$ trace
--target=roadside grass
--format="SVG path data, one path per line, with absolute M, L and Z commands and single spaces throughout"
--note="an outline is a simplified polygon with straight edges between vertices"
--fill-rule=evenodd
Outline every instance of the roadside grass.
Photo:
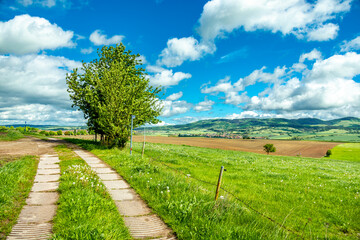
M 115 204 L 107 192 L 105 187 L 97 176 L 84 161 L 71 150 L 64 145 L 60 145 L 55 148 L 59 155 L 60 160 L 61 174 L 59 190 L 60 195 L 58 203 L 58 207 L 57 214 L 54 219 L 53 234 L 52 239 L 131 239 L 128 231 L 119 213 Z
M 356 162 L 294 157 L 268 156 L 253 153 L 173 145 L 147 143 L 145 153 L 155 161 L 147 157 L 141 159 L 141 143 L 134 143 L 133 156 L 129 156 L 128 150 L 106 149 L 89 141 L 68 140 L 79 144 L 97 155 L 119 172 L 149 204 L 176 232 L 180 239 L 280 239 L 287 238 L 324 239 L 358 239 L 360 232 L 360 164 Z M 289 233 L 267 219 L 259 215 L 221 189 L 222 198 L 216 205 L 213 200 L 215 192 L 215 188 L 221 164 L 228 170 L 224 173 L 222 187 L 233 193 L 239 199 L 258 211 L 295 232 L 296 234 Z M 164 164 L 172 168 L 165 167 Z
M 360 162 L 360 143 L 344 143 L 346 144 L 341 144 L 331 149 L 332 153 L 333 154 L 329 157 L 332 159 L 345 160 L 351 161 L 355 161 Z
M 16 130 L 3 130 L 1 131 L 0 132 L 0 141 L 12 141 L 20 139 L 24 137 L 24 135 L 20 132 Z
M 6 163 L 0 167 L 0 239 L 6 239 L 6 236 L 10 233 L 13 226 L 16 222 L 19 214 L 32 187 L 37 168 L 38 159 L 34 156 L 25 156 L 16 160 Z

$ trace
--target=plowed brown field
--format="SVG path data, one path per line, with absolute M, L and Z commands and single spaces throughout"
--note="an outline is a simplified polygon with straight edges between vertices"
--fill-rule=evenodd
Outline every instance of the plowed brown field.
M 299 155 L 306 157 L 320 158 L 324 156 L 327 150 L 339 145 L 341 143 L 329 142 L 321 142 L 299 141 L 276 140 L 254 139 L 249 140 L 237 139 L 202 138 L 179 137 L 146 136 L 146 142 L 159 143 L 194 146 L 201 147 L 229 150 L 244 151 L 265 154 L 263 146 L 268 143 L 274 144 L 276 148 L 276 152 L 270 155 L 295 156 Z M 143 142 L 143 136 L 134 136 L 134 142 Z

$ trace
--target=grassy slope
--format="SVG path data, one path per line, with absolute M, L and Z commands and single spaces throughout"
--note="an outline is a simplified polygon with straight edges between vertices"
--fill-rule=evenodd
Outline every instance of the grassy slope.
M 187 178 L 179 173 L 188 174 L 200 180 L 216 183 L 220 166 L 224 165 L 227 170 L 224 174 L 223 187 L 254 208 L 290 228 L 301 236 L 312 238 L 355 239 L 360 230 L 359 208 L 360 202 L 360 165 L 356 162 L 335 161 L 327 159 L 319 159 L 272 156 L 267 156 L 250 153 L 193 147 L 158 144 L 147 144 L 146 154 L 158 160 L 149 162 L 147 158 L 143 160 L 136 155 L 129 159 L 127 151 L 99 149 L 93 145 L 88 145 L 89 149 L 94 148 L 93 152 L 99 156 L 123 175 L 131 184 L 170 225 L 177 233 L 181 239 L 202 239 L 247 238 L 283 238 L 285 233 L 272 223 L 256 214 L 224 192 L 219 193 L 226 198 L 220 201 L 220 208 L 215 208 L 213 201 L 215 186 Z M 134 150 L 140 153 L 142 144 L 135 144 Z M 176 169 L 176 171 L 165 167 L 160 163 L 164 163 Z M 170 193 L 166 192 L 169 185 Z M 290 234 L 289 238 L 297 236 Z
M 32 156 L 26 156 L 17 160 L 10 162 L 6 164 L 0 168 L 0 239 L 5 239 L 5 236 L 9 234 L 11 231 L 12 226 L 16 223 L 17 218 L 20 213 L 22 207 L 25 203 L 25 200 L 29 193 L 31 189 L 36 171 L 38 161 L 36 157 Z
M 88 165 L 72 151 L 63 145 L 59 145 L 56 149 L 61 160 L 60 165 L 62 174 L 59 189 L 60 194 L 59 205 L 54 222 L 53 233 L 54 231 L 53 239 L 130 239 L 129 233 L 115 205 L 110 196 L 106 191 L 105 187 L 95 173 L 91 171 Z
M 7 130 L 4 132 L 0 132 L 0 141 L 12 141 L 20 139 L 24 137 L 24 135 L 18 131 L 16 130 Z
M 329 157 L 333 159 L 344 160 L 355 161 L 360 162 L 360 143 L 346 143 L 337 146 L 330 151 L 332 151 L 332 155 Z

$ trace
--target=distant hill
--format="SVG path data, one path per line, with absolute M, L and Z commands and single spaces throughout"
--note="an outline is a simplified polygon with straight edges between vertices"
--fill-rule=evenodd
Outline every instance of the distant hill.
M 347 117 L 338 119 L 326 121 L 313 118 L 288 119 L 282 118 L 275 118 L 263 119 L 253 118 L 235 119 L 231 120 L 227 119 L 217 119 L 203 120 L 187 124 L 156 127 L 148 128 L 148 134 L 156 135 L 179 136 L 219 137 L 232 138 L 240 138 L 244 137 L 278 139 L 291 139 L 298 140 L 303 139 L 310 140 L 333 141 L 341 141 L 360 142 L 360 118 Z
M 304 130 L 304 129 L 309 130 L 343 129 L 360 130 L 360 118 L 348 117 L 344 118 L 326 121 L 314 118 L 287 119 L 283 118 L 277 118 L 261 119 L 253 118 L 235 119 L 231 120 L 227 119 L 219 119 L 203 120 L 191 123 L 180 125 L 176 125 L 156 127 L 152 127 L 152 130 L 157 131 L 176 130 L 180 130 L 184 131 L 189 130 L 195 130 L 206 129 L 210 131 L 218 132 L 229 131 L 241 131 L 245 130 L 249 128 L 260 127 L 280 128 L 282 127 L 299 129 Z

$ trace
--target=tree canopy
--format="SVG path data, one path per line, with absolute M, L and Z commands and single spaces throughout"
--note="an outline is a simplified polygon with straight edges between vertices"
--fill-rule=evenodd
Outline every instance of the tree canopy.
M 140 60 L 138 60 L 139 54 L 131 54 L 130 50 L 126 51 L 123 43 L 115 46 L 104 46 L 98 53 L 99 58 L 94 60 L 89 63 L 84 63 L 81 69 L 74 69 L 73 72 L 66 76 L 66 80 L 69 94 L 74 106 L 78 107 L 84 114 L 89 129 L 100 135 L 104 136 L 103 143 L 124 148 L 130 134 L 131 115 L 135 115 L 134 123 L 134 127 L 140 126 L 146 123 L 156 123 L 160 120 L 157 119 L 161 112 L 161 106 L 158 95 L 161 90 L 159 87 L 154 88 L 150 85 Z
M 276 150 L 275 146 L 272 144 L 266 144 L 262 147 L 264 147 L 264 151 L 267 152 L 268 155 L 270 152 L 275 152 Z

